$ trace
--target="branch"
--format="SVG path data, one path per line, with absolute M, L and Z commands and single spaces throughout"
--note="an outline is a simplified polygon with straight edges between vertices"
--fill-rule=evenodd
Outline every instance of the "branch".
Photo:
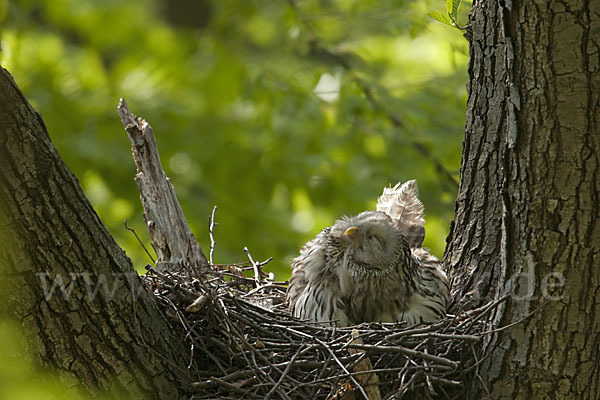
M 136 183 L 139 189 L 146 223 L 152 240 L 152 245 L 158 257 L 157 269 L 162 270 L 180 266 L 187 267 L 188 271 L 194 271 L 198 273 L 208 272 L 210 267 L 200 245 L 195 239 L 188 225 L 171 183 L 162 167 L 152 128 L 145 120 L 131 113 L 125 100 L 121 98 L 118 108 L 118 113 L 132 144 L 132 153 L 138 171 L 135 178 Z

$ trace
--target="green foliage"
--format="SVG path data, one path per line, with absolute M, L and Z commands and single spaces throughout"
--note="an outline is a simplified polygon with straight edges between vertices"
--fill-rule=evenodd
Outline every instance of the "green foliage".
M 449 26 L 455 27 L 459 29 L 465 29 L 458 22 L 460 18 L 459 14 L 461 10 L 461 7 L 464 2 L 461 0 L 446 0 L 446 12 L 435 11 L 427 13 L 429 16 L 442 23 Z
M 208 253 L 207 219 L 214 204 L 218 205 L 215 262 L 224 263 L 244 261 L 243 246 L 248 246 L 255 259 L 275 258 L 269 266 L 280 280 L 289 277 L 289 263 L 303 243 L 343 214 L 353 214 L 373 206 L 384 185 L 416 177 L 427 212 L 428 246 L 441 257 L 453 211 L 456 188 L 438 169 L 441 165 L 457 180 L 464 120 L 466 44 L 459 34 L 449 36 L 444 27 L 428 19 L 424 1 L 333 1 L 305 0 L 292 2 L 234 1 L 201 1 L 184 26 L 165 9 L 178 2 L 91 0 L 18 0 L 10 2 L 2 28 L 0 62 L 12 73 L 23 92 L 43 116 L 55 145 L 76 176 L 104 223 L 140 269 L 148 260 L 132 235 L 122 227 L 125 218 L 149 246 L 136 187 L 130 145 L 115 110 L 119 97 L 125 97 L 133 111 L 147 119 L 155 130 L 163 164 L 174 185 L 186 215 L 198 239 Z M 456 16 L 461 2 L 453 3 L 449 15 Z
M 456 21 L 459 7 L 460 7 L 462 0 L 447 0 L 446 2 L 446 6 L 448 14 L 454 21 Z

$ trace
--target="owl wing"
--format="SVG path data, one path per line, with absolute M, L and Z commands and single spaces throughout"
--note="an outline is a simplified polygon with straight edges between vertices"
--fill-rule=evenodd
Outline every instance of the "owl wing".
M 399 183 L 390 188 L 384 188 L 382 195 L 378 198 L 377 210 L 385 213 L 392 218 L 406 238 L 411 249 L 411 255 L 418 266 L 415 270 L 414 284 L 415 290 L 407 301 L 407 305 L 402 314 L 395 316 L 400 320 L 406 321 L 410 324 L 433 321 L 439 318 L 445 311 L 447 305 L 449 293 L 449 283 L 439 260 L 422 247 L 425 234 L 424 206 L 418 197 L 418 190 L 415 179 L 403 183 Z
M 377 207 L 377 211 L 383 212 L 392 218 L 402 232 L 406 237 L 411 248 L 417 248 L 421 247 L 425 236 L 425 221 L 423 217 L 424 207 L 418 197 L 418 189 L 415 180 L 411 180 L 402 184 L 399 182 L 394 187 L 388 188 L 384 188 L 382 195 L 378 198 Z
M 339 281 L 334 271 L 335 266 L 331 265 L 327 245 L 327 238 L 330 228 L 326 228 L 312 240 L 305 244 L 300 251 L 300 255 L 293 260 L 291 265 L 293 269 L 286 296 L 292 315 L 298 318 L 320 322 L 336 322 L 338 326 L 346 326 L 350 324 L 347 316 L 343 309 L 343 304 L 340 297 Z
M 429 322 L 439 319 L 444 313 L 446 309 L 449 297 L 449 282 L 447 277 L 443 271 L 441 263 L 438 258 L 422 248 L 411 249 L 413 257 L 419 262 L 419 268 L 416 269 L 417 276 L 415 280 L 415 290 L 409 300 L 409 304 L 403 318 L 410 323 Z

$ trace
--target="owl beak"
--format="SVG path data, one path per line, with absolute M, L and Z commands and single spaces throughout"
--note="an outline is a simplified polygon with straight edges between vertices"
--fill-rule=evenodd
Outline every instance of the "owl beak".
M 359 231 L 358 227 L 353 226 L 349 228 L 343 233 L 343 236 L 350 240 L 353 244 L 357 245 L 359 241 Z

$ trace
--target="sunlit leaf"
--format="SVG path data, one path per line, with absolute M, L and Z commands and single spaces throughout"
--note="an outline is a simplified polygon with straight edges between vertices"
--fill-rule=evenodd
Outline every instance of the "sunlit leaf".
M 454 25 L 448 14 L 436 11 L 432 12 L 428 12 L 427 15 L 444 24 L 450 26 L 454 26 Z
M 452 10 L 451 15 L 454 21 L 457 21 L 458 17 L 458 11 L 461 5 L 462 1 L 463 0 L 452 0 Z

